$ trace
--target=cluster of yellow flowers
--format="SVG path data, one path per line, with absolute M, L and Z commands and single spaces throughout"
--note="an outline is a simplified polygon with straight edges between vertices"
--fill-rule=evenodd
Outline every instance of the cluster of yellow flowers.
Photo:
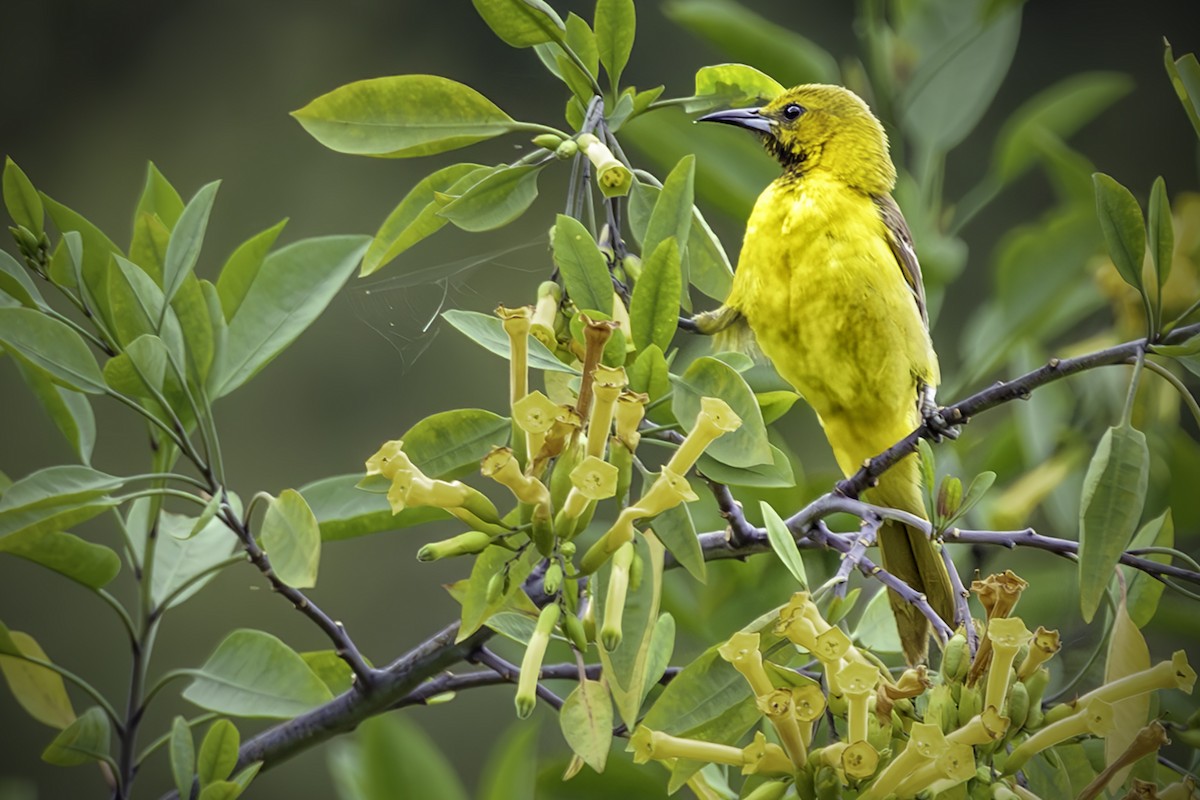
M 859 800 L 904 800 L 926 792 L 931 798 L 975 779 L 994 789 L 990 797 L 1033 797 L 1012 778 L 1032 756 L 1079 735 L 1105 736 L 1113 729 L 1113 704 L 1130 697 L 1172 687 L 1191 693 L 1196 677 L 1183 651 L 1153 667 L 1107 684 L 1072 701 L 1042 711 L 1042 698 L 1050 676 L 1045 664 L 1060 648 L 1058 631 L 1029 631 L 1021 618 L 1008 616 L 1026 583 L 1010 571 L 975 582 L 973 587 L 988 613 L 984 638 L 972 659 L 962 630 L 951 639 L 943 654 L 940 675 L 929 675 L 924 665 L 895 676 L 872 654 L 855 646 L 841 629 L 826 622 L 808 592 L 797 592 L 779 612 L 773 631 L 821 664 L 824 686 L 791 670 L 765 668 L 758 632 L 738 632 L 718 650 L 745 679 L 778 744 L 757 731 L 753 743 L 743 748 L 673 736 L 641 726 L 630 741 L 635 761 L 689 759 L 740 767 L 743 773 L 780 777 L 756 789 L 753 798 L 781 797 L 794 780 L 800 797 L 839 796 L 844 787 L 857 791 Z M 827 735 L 824 746 L 812 747 L 822 716 L 845 723 Z

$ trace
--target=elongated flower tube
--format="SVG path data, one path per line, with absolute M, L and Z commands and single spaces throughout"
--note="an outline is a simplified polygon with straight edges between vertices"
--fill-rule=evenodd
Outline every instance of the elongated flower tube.
M 760 649 L 760 637 L 758 633 L 739 631 L 718 649 L 719 655 L 733 666 L 748 682 L 756 697 L 769 694 L 775 690 L 763 665 Z
M 558 621 L 561 611 L 557 603 L 551 603 L 542 609 L 528 644 L 522 661 L 515 700 L 515 705 L 518 717 L 522 719 L 527 718 L 532 712 L 536 704 L 536 693 L 537 683 L 545 653 L 551 634 Z
M 1066 718 L 1045 726 L 1023 742 L 1010 754 L 1004 765 L 1004 774 L 1009 775 L 1014 774 L 1033 756 L 1068 739 L 1087 734 L 1103 737 L 1108 735 L 1114 728 L 1113 708 L 1110 702 L 1097 698 L 1090 698 L 1078 712 Z
M 528 337 L 530 330 L 533 307 L 527 306 L 511 309 L 499 305 L 495 313 L 501 318 L 504 330 L 508 336 L 510 344 L 510 405 L 514 404 L 526 395 L 528 390 Z
M 988 623 L 987 636 L 992 645 L 993 653 L 984 700 L 984 708 L 994 708 L 1003 712 L 1012 666 L 1019 649 L 1028 643 L 1032 635 L 1019 617 L 993 619 Z
M 729 406 L 725 401 L 714 397 L 702 397 L 701 402 L 701 409 L 691 430 L 683 442 L 673 455 L 667 466 L 674 473 L 682 475 L 691 469 L 700 456 L 715 439 L 727 433 L 735 431 L 741 426 L 742 420 Z
M 563 293 L 559 284 L 554 281 L 544 281 L 538 288 L 536 305 L 531 319 L 530 333 L 549 349 L 553 352 L 557 346 L 555 328 Z
M 1090 700 L 1097 699 L 1112 703 L 1145 693 L 1162 689 L 1178 689 L 1188 694 L 1192 693 L 1197 676 L 1195 671 L 1189 664 L 1184 650 L 1174 652 L 1171 661 L 1163 661 L 1145 670 L 1129 675 L 1100 687 L 1084 695 L 1076 701 L 1076 707 L 1085 707 Z
M 541 481 L 523 473 L 511 449 L 507 447 L 496 447 L 481 461 L 481 472 L 485 477 L 489 477 L 508 488 L 519 501 L 533 505 L 549 504 L 549 491 Z
M 974 752 L 971 746 L 961 743 L 950 743 L 937 758 L 919 767 L 903 779 L 896 788 L 895 795 L 902 800 L 913 797 L 926 789 L 933 789 L 932 797 L 976 776 L 976 768 Z
M 1061 649 L 1060 633 L 1056 630 L 1048 630 L 1040 625 L 1033 635 L 1027 655 L 1022 661 L 1017 671 L 1018 680 L 1025 681 L 1042 665 Z
M 616 551 L 614 555 L 607 590 L 604 608 L 604 616 L 600 636 L 601 643 L 607 652 L 612 652 L 620 645 L 622 638 L 622 627 L 624 610 L 630 578 L 630 570 L 634 555 L 634 542 L 628 542 Z
M 743 750 L 732 746 L 674 736 L 639 725 L 631 737 L 629 747 L 633 754 L 633 759 L 636 764 L 646 763 L 651 760 L 662 760 L 680 758 L 741 767 L 744 763 Z
M 613 418 L 617 401 L 622 389 L 628 384 L 624 368 L 610 368 L 599 364 L 594 371 L 592 382 L 594 398 L 588 425 L 587 446 L 586 452 L 588 456 L 603 457 Z
M 634 538 L 635 533 L 634 523 L 638 520 L 655 516 L 684 502 L 691 502 L 699 499 L 686 479 L 664 467 L 651 486 L 637 503 L 624 509 L 607 532 L 588 549 L 580 563 L 580 569 L 583 574 L 591 574 L 621 546 Z
M 557 420 L 562 408 L 540 391 L 536 390 L 528 393 L 512 405 L 513 422 L 526 434 L 526 450 L 532 462 L 539 456 L 545 442 L 546 436 Z
M 910 732 L 910 738 L 906 746 L 884 769 L 865 792 L 861 794 L 859 800 L 882 800 L 895 791 L 900 782 L 916 769 L 942 755 L 948 746 L 939 725 L 925 723 L 913 723 Z
M 880 678 L 879 670 L 859 663 L 849 663 L 838 672 L 837 678 L 842 693 L 848 700 L 848 731 L 847 740 L 850 744 L 866 740 L 868 728 L 869 699 L 874 693 Z
M 419 549 L 417 555 L 417 561 L 428 562 L 456 556 L 479 553 L 492 543 L 493 536 L 479 531 L 469 531 L 446 540 L 426 544 Z
M 610 149 L 593 134 L 585 133 L 577 137 L 576 142 L 594 166 L 598 187 L 606 198 L 623 196 L 629 193 L 633 182 L 633 173 L 615 157 Z
M 778 745 L 767 741 L 765 736 L 761 731 L 757 731 L 752 742 L 742 749 L 743 761 L 741 771 L 743 775 L 789 775 L 795 772 L 796 766 L 783 749 Z
M 648 394 L 626 390 L 619 395 L 615 413 L 615 433 L 620 442 L 631 452 L 635 452 L 641 437 L 638 428 L 645 414 L 645 407 L 649 400 Z
M 588 456 L 575 467 L 570 474 L 572 486 L 559 513 L 564 521 L 577 519 L 585 510 L 589 502 L 599 501 L 613 496 L 616 490 L 618 474 L 618 468 L 604 461 L 600 457 Z
M 491 501 L 479 491 L 459 481 L 450 482 L 428 478 L 410 459 L 400 446 L 402 442 L 388 442 L 375 457 L 377 474 L 389 476 L 392 482 L 386 497 L 394 515 L 409 507 L 437 507 L 443 509 L 473 528 L 494 535 L 511 532 L 501 524 L 499 515 Z M 368 469 L 373 468 L 368 460 Z
M 803 767 L 807 760 L 807 747 L 802 738 L 799 722 L 794 715 L 792 692 L 788 689 L 775 689 L 765 694 L 756 692 L 756 706 L 769 719 L 776 730 L 791 761 L 798 767 Z
M 948 742 L 972 746 L 989 744 L 1001 740 L 1007 732 L 1011 722 L 1008 717 L 1001 716 L 996 707 L 987 707 L 982 713 L 973 717 L 964 725 L 945 736 Z

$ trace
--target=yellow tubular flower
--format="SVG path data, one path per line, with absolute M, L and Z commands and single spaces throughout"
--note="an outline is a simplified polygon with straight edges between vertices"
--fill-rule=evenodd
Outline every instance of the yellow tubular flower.
M 993 619 L 1005 618 L 1011 613 L 1028 583 L 1009 570 L 1001 574 L 993 574 L 982 580 L 973 581 L 971 590 L 976 593 L 987 614 L 987 619 L 989 626 Z M 990 663 L 992 643 L 986 637 L 981 643 L 967 676 L 967 684 L 974 687 Z
M 913 723 L 907 745 L 885 768 L 866 791 L 860 796 L 859 800 L 882 800 L 895 791 L 900 782 L 916 769 L 928 762 L 940 757 L 948 747 L 944 736 L 937 725 L 925 723 Z
M 841 753 L 841 768 L 847 777 L 860 781 L 873 776 L 879 764 L 879 752 L 866 741 L 862 740 L 848 745 Z
M 588 456 L 575 467 L 570 474 L 572 487 L 566 498 L 560 513 L 565 520 L 574 520 L 582 514 L 589 503 L 609 498 L 615 494 L 618 475 L 618 468 L 604 461 L 600 457 Z
M 640 441 L 639 426 L 645 414 L 645 407 L 649 400 L 649 396 L 643 393 L 624 390 L 619 397 L 615 413 L 615 433 L 620 442 L 631 452 L 635 451 Z
M 1018 668 L 1017 675 L 1019 680 L 1025 681 L 1043 664 L 1061 649 L 1060 633 L 1056 630 L 1050 631 L 1040 625 L 1033 635 L 1028 652 Z
M 528 337 L 531 327 L 532 307 L 526 305 L 512 310 L 499 305 L 495 313 L 501 318 L 504 329 L 509 338 L 510 344 L 510 405 L 514 404 L 525 396 L 528 390 Z
M 874 693 L 880 678 L 878 669 L 857 663 L 851 663 L 841 669 L 837 676 L 841 692 L 848 700 L 848 729 L 847 742 L 852 744 L 866 740 L 868 728 L 869 699 Z
M 795 772 L 796 766 L 780 745 L 767 742 L 765 736 L 761 731 L 757 731 L 751 744 L 742 749 L 743 761 L 741 770 L 743 775 L 757 774 L 762 775 L 789 775 Z
M 527 394 L 512 405 L 513 420 L 526 435 L 526 446 L 531 462 L 539 455 L 545 442 L 546 435 L 554 425 L 561 411 L 561 407 L 540 391 L 536 390 Z
M 676 474 L 683 475 L 692 467 L 707 447 L 717 438 L 727 433 L 737 430 L 743 424 L 741 419 L 722 399 L 704 396 L 701 400 L 701 408 L 694 426 L 668 463 L 667 468 Z
M 718 649 L 719 655 L 733 666 L 747 681 L 756 696 L 768 695 L 774 688 L 763 666 L 762 657 L 760 650 L 760 634 L 741 631 L 734 635 Z
M 1065 740 L 1089 733 L 1096 736 L 1106 736 L 1112 731 L 1114 722 L 1112 705 L 1104 700 L 1093 698 L 1082 706 L 1080 711 L 1066 718 L 1045 726 L 1023 742 L 1010 754 L 1004 765 L 1004 774 L 1009 775 L 1014 774 L 1034 755 Z
M 615 157 L 609 148 L 605 145 L 593 134 L 586 133 L 577 137 L 576 142 L 593 164 L 598 186 L 604 196 L 608 198 L 627 195 L 630 190 L 633 182 L 633 173 Z
M 901 781 L 896 788 L 895 795 L 903 800 L 912 797 L 927 789 L 933 789 L 932 797 L 970 779 L 976 775 L 976 769 L 974 751 L 970 746 L 960 743 L 951 743 L 935 760 L 919 767 Z
M 1010 722 L 1009 718 L 1000 715 L 995 707 L 988 707 L 980 714 L 969 720 L 967 724 L 946 735 L 946 741 L 956 744 L 963 744 L 971 746 L 988 744 L 998 741 L 1003 738 L 1009 728 Z
M 592 383 L 594 399 L 588 424 L 587 455 L 602 458 L 612 422 L 618 397 L 627 382 L 624 368 L 611 368 L 600 365 L 594 370 Z
M 730 746 L 674 736 L 658 731 L 653 731 L 641 724 L 635 731 L 630 740 L 629 747 L 632 751 L 634 763 L 639 764 L 646 763 L 651 760 L 662 760 L 680 758 L 742 767 L 744 761 L 742 749 Z
M 519 501 L 533 505 L 549 504 L 549 491 L 541 481 L 523 473 L 511 449 L 506 447 L 496 447 L 481 461 L 481 473 L 486 477 L 490 477 L 508 488 Z
M 585 575 L 593 572 L 622 545 L 632 540 L 635 534 L 634 522 L 657 515 L 684 502 L 691 502 L 699 499 L 685 478 L 664 467 L 659 476 L 636 504 L 624 509 L 607 532 L 591 546 L 581 561 L 580 569 Z
M 800 725 L 794 714 L 791 691 L 787 689 L 775 689 L 764 694 L 756 692 L 756 706 L 769 719 L 776 730 L 792 762 L 798 767 L 803 767 L 807 760 L 807 748 L 801 735 Z
M 984 708 L 993 708 L 1003 711 L 1013 663 L 1019 649 L 1027 644 L 1032 636 L 1021 619 L 1017 617 L 995 619 L 988 623 L 987 638 L 991 642 L 994 653 L 988 677 L 987 689 L 984 698 Z
M 1162 662 L 1145 670 L 1129 675 L 1100 687 L 1079 698 L 1075 704 L 1075 708 L 1083 708 L 1092 700 L 1096 699 L 1114 703 L 1138 695 L 1162 689 L 1178 689 L 1191 695 L 1197 677 L 1194 669 L 1189 665 L 1185 650 L 1175 651 L 1171 660 Z
M 391 479 L 399 467 L 411 463 L 405 457 L 399 464 L 395 460 L 398 455 L 403 454 L 403 440 L 391 440 L 384 443 L 377 452 L 367 459 L 365 466 L 367 475 L 381 475 L 385 478 Z
M 806 747 L 812 745 L 813 723 L 817 721 L 825 711 L 826 705 L 826 699 L 823 691 L 815 685 L 792 688 L 792 698 L 793 712 L 800 725 L 801 737 Z

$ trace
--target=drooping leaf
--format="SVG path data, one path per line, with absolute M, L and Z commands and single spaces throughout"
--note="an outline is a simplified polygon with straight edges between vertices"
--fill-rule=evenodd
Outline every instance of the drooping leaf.
M 230 775 L 237 763 L 240 743 L 240 735 L 234 724 L 227 719 L 216 719 L 209 728 L 201 744 L 196 762 L 197 775 L 202 789 L 213 782 L 226 780 Z
M 47 662 L 51 661 L 39 644 L 30 635 L 17 631 L 10 631 L 0 623 L 0 670 L 17 702 L 35 719 L 53 728 L 62 729 L 66 728 L 77 719 L 61 676 L 55 671 L 11 654 L 15 651 L 21 655 Z
M 361 269 L 361 276 L 369 275 L 377 271 L 410 247 L 438 230 L 446 223 L 447 219 L 439 214 L 440 207 L 434 204 L 435 193 L 441 192 L 451 194 L 451 189 L 457 182 L 478 171 L 490 172 L 492 168 L 472 163 L 461 163 L 443 168 L 426 177 L 416 184 L 392 211 L 381 225 L 364 257 Z
M 520 165 L 499 169 L 492 172 L 439 210 L 438 215 L 452 222 L 461 229 L 472 232 L 486 231 L 506 225 L 518 218 L 525 212 L 538 196 L 537 181 L 542 167 L 537 165 Z
M 698 208 L 693 206 L 692 220 L 689 228 L 686 252 L 686 271 L 691 284 L 707 296 L 722 302 L 727 296 L 732 284 L 733 271 L 728 257 L 721 243 Z
M 500 320 L 496 316 L 458 309 L 451 309 L 441 314 L 445 320 L 472 340 L 486 349 L 507 359 L 510 357 L 510 343 Z M 561 362 L 538 340 L 531 338 L 529 342 L 528 363 L 531 368 L 576 374 L 577 370 Z
M 388 157 L 406 157 L 430 155 L 466 146 L 516 129 L 517 125 L 507 114 L 474 89 L 449 79 L 431 75 L 403 75 L 352 82 L 319 97 L 292 114 L 310 134 L 326 147 L 342 153 Z M 527 0 L 510 0 L 512 6 L 524 6 Z
M 479 14 L 498 37 L 511 46 L 521 48 L 548 42 L 561 42 L 566 32 L 565 24 L 552 7 L 543 0 L 472 0 Z
M 56 466 L 37 471 L 12 484 L 0 498 L 0 537 L 22 533 L 29 535 L 62 530 L 99 514 L 116 503 L 108 494 L 122 485 L 122 479 L 82 466 Z
M 5 206 L 14 223 L 27 229 L 37 238 L 44 232 L 44 210 L 40 197 L 25 173 L 11 158 L 6 156 L 2 179 L 2 193 Z
M 1157 611 L 1160 599 L 1165 587 L 1163 583 L 1145 572 L 1129 567 L 1122 567 L 1128 588 L 1126 603 L 1128 614 L 1138 628 L 1144 628 L 1151 620 Z M 1170 508 L 1143 525 L 1130 544 L 1130 549 L 1149 547 L 1170 548 L 1174 546 L 1174 523 Z M 1163 565 L 1171 562 L 1171 556 L 1160 553 L 1150 553 L 1143 557 Z
M 59 531 L 27 530 L 0 537 L 0 554 L 6 553 L 38 564 L 90 588 L 99 588 L 108 584 L 120 571 L 120 559 L 112 549 L 103 545 L 88 542 L 72 534 Z
M 1147 644 L 1137 626 L 1128 613 L 1125 601 L 1117 605 L 1115 617 L 1109 640 L 1104 673 L 1104 683 L 1108 684 L 1151 667 L 1151 659 Z M 1149 721 L 1151 694 L 1140 694 L 1113 703 L 1114 729 L 1105 737 L 1104 750 L 1106 762 L 1113 763 L 1130 746 L 1143 726 Z M 1110 784 L 1117 787 L 1123 786 L 1132 765 L 1117 772 Z
M 260 533 L 264 547 L 270 557 L 273 568 L 283 582 L 297 588 L 310 588 L 316 585 L 320 556 L 321 538 L 318 521 L 301 494 L 295 490 L 289 489 L 283 491 L 268 507 L 263 520 Z
M 71 446 L 83 464 L 89 464 L 94 447 L 96 434 L 95 420 L 90 403 L 85 395 L 56 384 L 45 370 L 19 360 L 13 360 L 20 374 L 52 420 Z
M 452 766 L 420 727 L 405 716 L 392 714 L 372 717 L 360 725 L 353 740 L 342 742 L 331 758 L 331 768 L 341 797 L 345 800 L 386 800 L 403 797 L 438 798 L 442 800 L 467 800 L 467 794 Z
M 196 776 L 196 754 L 192 731 L 185 718 L 177 715 L 173 720 L 168 746 L 170 767 L 175 787 L 181 797 L 190 797 L 193 781 Z
M 103 394 L 107 388 L 95 359 L 82 337 L 67 325 L 36 310 L 25 308 L 0 308 L 0 344 L 14 355 L 45 371 L 55 383 L 76 391 L 92 394 Z
M 577 307 L 583 309 L 593 309 L 611 316 L 613 308 L 613 284 L 605 259 L 588 230 L 578 220 L 560 213 L 556 218 L 553 236 L 554 260 L 561 271 L 567 294 Z
M 797 581 L 802 588 L 807 588 L 808 584 L 804 563 L 794 539 L 783 520 L 775 510 L 765 501 L 760 501 L 760 506 L 769 542 L 776 555 Z
M 333 696 L 329 689 L 296 652 L 274 636 L 260 631 L 241 629 L 230 633 L 194 676 L 192 681 L 182 694 L 184 698 L 204 709 L 241 717 L 290 718 L 331 700 Z
M 299 491 L 309 505 L 318 522 L 321 538 L 325 542 L 351 538 L 384 531 L 402 529 L 449 517 L 443 509 L 432 507 L 420 507 L 406 508 L 394 516 L 384 494 L 365 491 L 356 487 L 362 476 L 357 474 L 326 478 L 301 487 Z
M 323 311 L 357 265 L 369 242 L 366 236 L 331 236 L 303 240 L 278 250 L 267 257 L 251 283 L 240 306 L 229 322 L 227 343 L 214 364 L 209 377 L 209 387 L 213 398 L 226 395 L 251 378 L 295 340 Z
M 1113 575 L 1113 570 L 1135 531 L 1140 518 L 1147 490 L 1149 466 L 1149 454 L 1144 433 L 1123 423 L 1108 429 L 1099 444 L 1085 474 L 1080 509 L 1079 566 L 1081 609 L 1085 620 L 1090 622 Z
M 706 581 L 706 565 L 693 520 L 686 504 L 680 504 L 658 515 L 654 520 L 653 528 L 659 539 L 691 576 L 702 583 Z
M 599 58 L 609 76 L 609 83 L 614 89 L 620 85 L 620 78 L 630 56 L 635 38 L 636 22 L 636 14 L 634 0 L 597 0 L 595 11 L 594 27 Z
M 1124 280 L 1140 292 L 1144 292 L 1142 277 L 1142 268 L 1145 251 L 1145 227 L 1140 207 L 1130 191 L 1108 175 L 1096 172 L 1093 176 L 1097 213 L 1110 257 Z
M 172 231 L 163 268 L 163 293 L 168 303 L 172 300 L 185 279 L 192 274 L 199 257 L 210 214 L 220 182 L 215 181 L 202 187 L 184 209 Z
M 560 727 L 568 744 L 595 772 L 603 772 L 607 760 L 613 737 L 613 708 L 608 689 L 602 682 L 585 679 L 567 696 L 559 713 Z
M 640 351 L 652 343 L 664 351 L 668 348 L 678 325 L 679 313 L 679 301 L 682 285 L 680 257 L 677 241 L 673 236 L 662 240 L 644 264 L 642 273 L 634 287 L 629 310 L 634 345 Z
M 676 417 L 688 430 L 692 427 L 699 412 L 701 397 L 716 397 L 725 401 L 742 420 L 741 427 L 718 438 L 707 448 L 706 454 L 733 467 L 747 467 L 774 462 L 760 411 L 753 393 L 742 376 L 737 371 L 715 358 L 705 356 L 694 361 L 680 378 L 673 380 L 674 390 L 672 405 Z
M 43 761 L 59 766 L 75 766 L 108 758 L 109 752 L 111 731 L 109 718 L 99 706 L 92 706 L 55 737 L 43 752 L 41 757 Z
M 219 274 L 216 285 L 225 319 L 231 321 L 253 283 L 272 246 L 288 222 L 286 218 L 275 225 L 255 235 L 238 246 L 226 261 Z
M 0 292 L 6 293 L 18 301 L 27 308 L 47 309 L 48 305 L 25 269 L 5 251 L 0 251 Z

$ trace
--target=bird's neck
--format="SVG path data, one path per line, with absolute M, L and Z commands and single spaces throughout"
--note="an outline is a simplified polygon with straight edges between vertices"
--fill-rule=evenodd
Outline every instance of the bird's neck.
M 885 147 L 868 140 L 858 141 L 852 136 L 843 135 L 831 141 L 799 150 L 787 148 L 768 142 L 767 147 L 785 169 L 780 181 L 786 185 L 799 183 L 813 173 L 823 173 L 848 187 L 873 196 L 883 196 L 889 194 L 895 186 L 896 172 Z

